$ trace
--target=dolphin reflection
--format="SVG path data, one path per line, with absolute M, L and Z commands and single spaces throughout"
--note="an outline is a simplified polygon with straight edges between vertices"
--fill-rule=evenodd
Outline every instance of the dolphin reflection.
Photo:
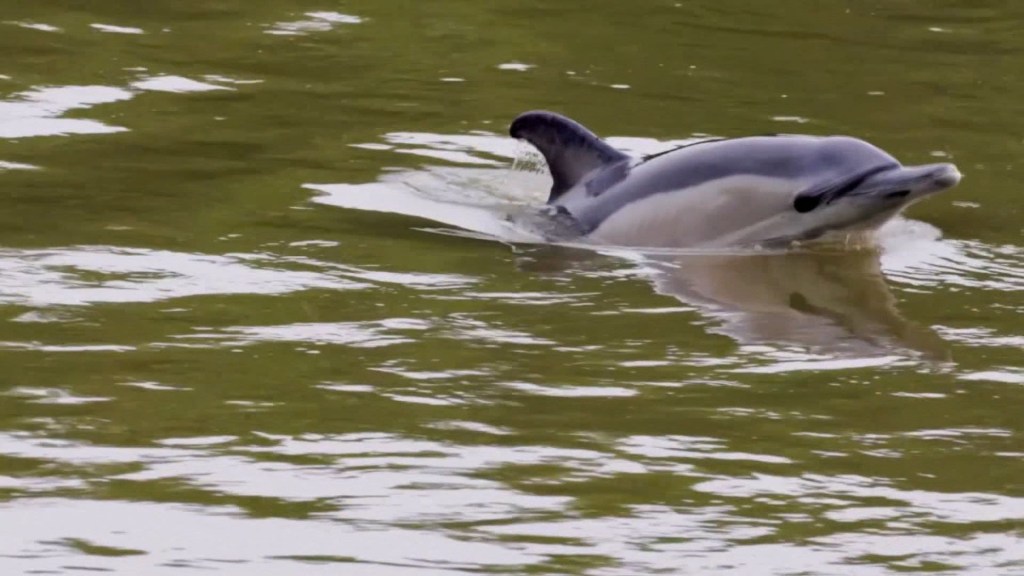
M 938 361 L 949 359 L 949 349 L 939 335 L 929 328 L 904 318 L 882 272 L 878 252 L 872 248 L 840 251 L 794 251 L 727 254 L 701 253 L 646 256 L 641 267 L 657 293 L 673 297 L 694 308 L 707 319 L 709 332 L 724 335 L 743 345 L 795 346 L 812 352 L 850 357 L 908 354 Z

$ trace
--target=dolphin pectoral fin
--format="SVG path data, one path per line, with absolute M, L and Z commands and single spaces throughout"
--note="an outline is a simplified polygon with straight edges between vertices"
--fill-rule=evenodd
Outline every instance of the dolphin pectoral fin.
M 581 181 L 584 177 L 602 167 L 627 163 L 629 156 L 613 148 L 577 122 L 553 112 L 541 111 L 530 111 L 520 115 L 510 124 L 509 132 L 512 137 L 527 140 L 544 156 L 553 180 L 548 203 L 554 202 L 558 197 Z

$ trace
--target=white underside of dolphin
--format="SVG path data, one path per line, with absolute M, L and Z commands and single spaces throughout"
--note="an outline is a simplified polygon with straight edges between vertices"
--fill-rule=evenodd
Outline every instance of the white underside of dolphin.
M 632 158 L 608 145 L 580 124 L 548 111 L 522 113 L 510 126 L 511 136 L 529 141 L 545 156 L 553 182 L 548 204 L 553 215 L 574 235 L 603 244 L 665 248 L 726 247 L 776 244 L 813 239 L 829 234 L 872 231 L 915 201 L 958 184 L 961 175 L 951 163 L 904 167 L 889 154 L 859 139 L 839 136 L 764 136 L 718 140 L 687 146 L 645 159 Z

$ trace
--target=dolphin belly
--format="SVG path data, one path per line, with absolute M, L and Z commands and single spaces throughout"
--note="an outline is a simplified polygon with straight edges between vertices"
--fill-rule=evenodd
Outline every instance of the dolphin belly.
M 746 175 L 740 175 L 717 179 L 686 188 L 646 195 L 631 200 L 631 189 L 610 190 L 602 203 L 622 204 L 599 222 L 592 223 L 587 205 L 577 206 L 578 213 L 569 208 L 579 220 L 592 226 L 589 238 L 602 243 L 628 246 L 684 248 L 688 247 L 742 244 L 780 237 L 800 237 L 814 227 L 811 220 L 789 209 L 793 195 L 800 189 L 800 183 L 789 179 Z M 593 206 L 608 212 L 608 206 Z

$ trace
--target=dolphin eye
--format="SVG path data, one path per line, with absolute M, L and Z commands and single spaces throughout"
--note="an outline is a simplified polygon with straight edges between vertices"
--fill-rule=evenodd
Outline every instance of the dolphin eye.
M 909 190 L 900 190 L 888 193 L 884 196 L 887 198 L 903 198 L 909 195 L 911 191 Z
M 813 210 L 821 203 L 822 197 L 819 195 L 799 195 L 794 199 L 793 204 L 794 209 L 799 213 L 805 213 Z

